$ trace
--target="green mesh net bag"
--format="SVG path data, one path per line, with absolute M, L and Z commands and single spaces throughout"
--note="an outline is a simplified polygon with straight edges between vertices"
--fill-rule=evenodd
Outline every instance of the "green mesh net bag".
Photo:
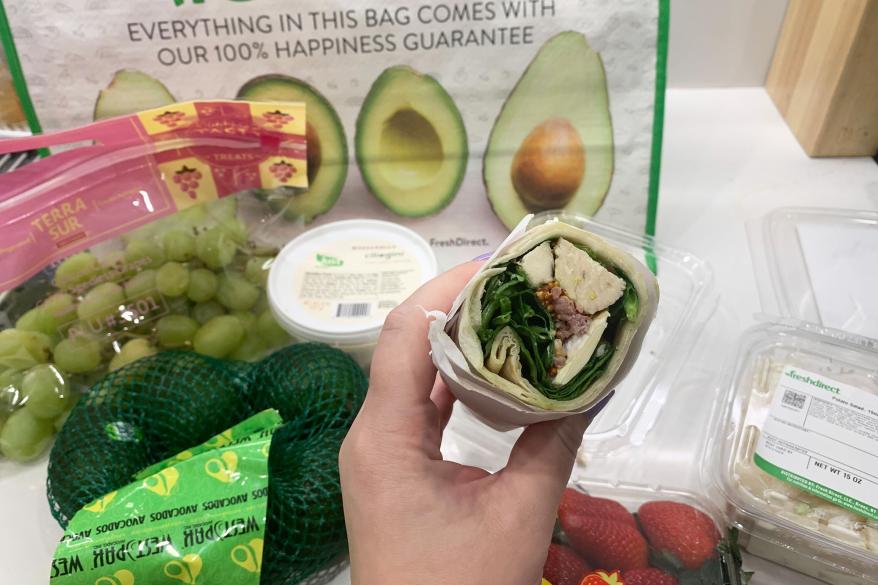
M 92 388 L 73 409 L 49 456 L 47 491 L 52 514 L 64 528 L 81 507 L 129 483 L 134 475 L 144 468 L 201 443 L 265 408 L 275 408 L 285 420 L 284 426 L 275 433 L 269 456 L 269 493 L 261 584 L 293 585 L 311 580 L 345 553 L 346 541 L 337 463 L 340 445 L 365 396 L 367 381 L 361 369 L 347 354 L 320 344 L 297 344 L 283 349 L 254 364 L 217 360 L 191 352 L 171 351 L 144 358 L 108 375 Z

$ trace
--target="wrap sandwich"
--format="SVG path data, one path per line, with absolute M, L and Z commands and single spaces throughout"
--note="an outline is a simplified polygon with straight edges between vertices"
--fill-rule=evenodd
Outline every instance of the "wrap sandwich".
M 617 384 L 630 368 L 657 306 L 659 288 L 653 275 L 632 256 L 592 234 L 557 220 L 525 231 L 520 237 L 510 242 L 465 286 L 456 315 L 449 315 L 445 330 L 467 361 L 470 372 L 481 379 L 480 384 L 532 411 L 563 413 L 584 412 Z M 461 387 L 457 376 L 451 390 Z

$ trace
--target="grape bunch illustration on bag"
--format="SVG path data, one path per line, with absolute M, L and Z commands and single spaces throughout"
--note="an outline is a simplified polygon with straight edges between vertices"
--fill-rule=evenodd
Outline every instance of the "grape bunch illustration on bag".
M 280 162 L 273 164 L 269 167 L 269 170 L 273 176 L 283 183 L 288 182 L 298 171 L 297 167 L 286 161 L 280 161 Z
M 185 113 L 181 111 L 165 111 L 165 112 L 155 117 L 153 120 L 170 128 L 176 128 L 179 123 L 185 118 Z
M 199 183 L 203 176 L 201 172 L 194 169 L 189 168 L 184 165 L 180 170 L 175 173 L 173 180 L 187 196 L 194 200 L 197 198 L 197 191 Z
M 293 116 L 280 110 L 276 110 L 272 112 L 267 112 L 263 114 L 263 118 L 275 129 L 281 129 L 286 124 L 294 120 Z

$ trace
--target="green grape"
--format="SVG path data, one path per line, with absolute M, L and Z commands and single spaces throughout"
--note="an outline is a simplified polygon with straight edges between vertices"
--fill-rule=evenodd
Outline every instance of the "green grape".
M 225 314 L 225 309 L 218 303 L 214 301 L 206 301 L 208 302 L 197 303 L 192 310 L 192 317 L 202 325 L 214 318 Z
M 206 204 L 202 204 L 190 207 L 178 213 L 173 217 L 177 218 L 179 223 L 184 226 L 195 227 L 205 225 L 208 221 L 208 209 Z
M 216 292 L 218 281 L 216 274 L 209 270 L 202 268 L 197 268 L 190 273 L 189 284 L 187 294 L 188 298 L 194 301 L 199 302 L 207 301 L 213 298 Z
M 244 329 L 239 320 L 231 315 L 222 315 L 212 319 L 199 328 L 195 335 L 193 342 L 194 349 L 199 353 L 216 358 L 223 358 L 234 352 L 244 339 Z
M 97 368 L 101 361 L 101 343 L 94 338 L 80 335 L 61 340 L 55 348 L 54 355 L 56 366 L 67 373 L 84 373 Z
M 262 357 L 267 351 L 267 345 L 254 326 L 246 329 L 244 339 L 241 343 L 228 357 L 230 359 L 242 361 L 254 361 Z
M 108 367 L 109 371 L 114 371 L 139 359 L 153 355 L 158 351 L 151 345 L 147 339 L 136 338 L 129 341 L 124 344 L 119 351 L 111 360 Z
M 71 395 L 69 385 L 65 379 L 55 367 L 49 364 L 43 364 L 30 369 L 25 375 L 22 384 L 22 391 L 26 401 L 25 406 L 36 418 L 45 419 L 53 419 L 67 410 L 71 401 Z
M 195 236 L 191 233 L 182 229 L 177 229 L 166 232 L 162 238 L 166 258 L 173 261 L 182 262 L 191 260 L 195 255 Z
M 162 294 L 171 297 L 179 296 L 187 292 L 189 284 L 189 271 L 185 266 L 177 262 L 167 262 L 158 271 L 156 275 L 156 288 Z
M 124 266 L 126 263 L 126 259 L 124 251 L 120 250 L 114 250 L 104 255 L 99 259 L 103 270 L 110 270 L 119 271 L 124 270 Z
M 62 290 L 88 281 L 94 274 L 100 270 L 100 265 L 97 259 L 93 254 L 86 252 L 82 252 L 69 257 L 61 262 L 56 270 L 53 283 L 56 287 Z
M 244 328 L 247 329 L 251 328 L 255 324 L 256 318 L 256 314 L 250 311 L 239 310 L 237 311 L 232 311 L 230 314 L 238 319 L 241 323 Z
M 238 204 L 238 200 L 234 197 L 226 197 L 211 203 L 208 210 L 212 218 L 219 220 L 225 220 L 237 218 Z
M 165 260 L 163 248 L 155 240 L 151 239 L 138 239 L 130 241 L 127 246 L 125 252 L 126 261 L 134 268 L 148 268 L 157 269 L 163 264 Z
M 260 292 L 258 288 L 246 280 L 243 276 L 238 273 L 229 272 L 220 275 L 215 299 L 230 310 L 248 310 L 255 304 L 259 297 Z
M 168 315 L 159 320 L 156 327 L 157 336 L 159 344 L 168 348 L 182 347 L 190 345 L 200 325 L 198 321 L 189 317 L 180 315 Z
M 56 293 L 46 298 L 40 307 L 51 314 L 55 319 L 58 324 L 65 324 L 75 319 L 76 313 L 75 301 L 72 295 L 65 293 Z
M 124 252 L 116 250 L 101 258 L 102 269 L 102 273 L 105 280 L 117 282 L 126 278 L 132 270 L 126 261 Z
M 34 459 L 44 451 L 50 442 L 53 432 L 53 424 L 49 421 L 37 418 L 24 407 L 11 414 L 0 432 L 0 453 L 12 460 L 22 462 Z
M 255 326 L 260 335 L 269 347 L 275 347 L 287 344 L 290 340 L 289 334 L 278 324 L 270 310 L 265 310 L 257 318 Z
M 223 219 L 218 220 L 218 226 L 234 241 L 238 244 L 243 244 L 247 242 L 248 236 L 248 231 L 244 223 L 239 218 L 233 217 L 235 218 Z
M 188 316 L 190 312 L 190 302 L 184 295 L 167 299 L 166 300 L 170 313 L 176 315 Z
M 5 329 L 0 332 L 0 368 L 6 368 L 16 370 L 25 370 L 38 364 L 47 362 L 52 350 L 52 340 L 45 334 L 33 331 L 23 331 L 16 329 Z
M 24 373 L 19 370 L 7 369 L 0 374 L 0 416 L 11 413 L 22 405 L 24 395 L 21 389 Z
M 198 256 L 209 268 L 216 269 L 222 268 L 232 262 L 235 256 L 237 250 L 237 246 L 234 240 L 220 227 L 214 227 L 201 232 L 196 239 L 196 251 Z
M 72 409 L 69 409 L 63 413 L 53 421 L 53 428 L 55 433 L 59 432 L 69 417 Z
M 265 311 L 270 309 L 270 308 L 266 294 L 260 290 L 260 295 L 253 307 L 249 310 L 255 314 L 258 315 Z
M 112 282 L 105 282 L 95 287 L 86 294 L 80 302 L 77 311 L 80 320 L 84 321 L 103 320 L 118 313 L 121 306 L 125 305 L 126 296 L 123 287 L 116 283 Z
M 29 310 L 18 319 L 15 324 L 15 328 L 19 330 L 32 331 L 36 331 L 51 337 L 57 335 L 58 331 L 58 325 L 53 315 L 42 306 L 38 306 Z
M 124 283 L 125 295 L 128 301 L 135 301 L 149 296 L 155 292 L 156 286 L 156 279 L 157 271 L 152 269 L 146 269 L 134 275 L 131 279 Z
M 255 285 L 265 288 L 267 284 L 269 269 L 274 258 L 254 256 L 247 260 L 244 273 L 247 280 Z

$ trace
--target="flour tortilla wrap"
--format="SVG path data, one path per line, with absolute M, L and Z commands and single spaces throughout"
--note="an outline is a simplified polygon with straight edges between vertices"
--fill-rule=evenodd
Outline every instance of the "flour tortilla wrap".
M 649 270 L 629 254 L 611 245 L 599 237 L 559 221 L 553 221 L 528 230 L 507 243 L 466 286 L 451 312 L 437 323 L 431 332 L 434 360 L 451 389 L 460 400 L 496 426 L 508 428 L 586 411 L 612 390 L 630 370 L 635 361 L 647 329 L 654 316 L 659 296 L 657 281 Z M 612 340 L 615 349 L 600 375 L 590 382 L 582 393 L 570 399 L 559 400 L 547 397 L 521 374 L 515 334 L 504 330 L 498 333 L 488 350 L 492 355 L 486 356 L 478 332 L 481 326 L 483 296 L 486 286 L 493 276 L 503 272 L 507 263 L 520 258 L 544 242 L 555 242 L 560 238 L 586 249 L 591 257 L 605 267 L 612 268 L 629 283 L 637 294 L 639 308 L 634 319 L 620 321 Z

